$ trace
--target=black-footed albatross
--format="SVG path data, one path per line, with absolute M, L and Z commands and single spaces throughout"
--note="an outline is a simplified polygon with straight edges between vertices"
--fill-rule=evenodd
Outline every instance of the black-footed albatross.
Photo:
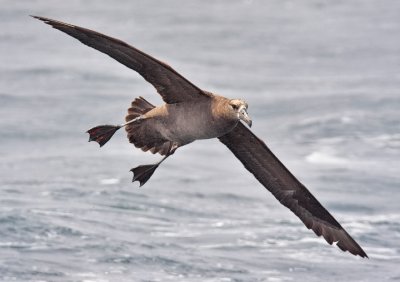
M 135 99 L 128 110 L 125 124 L 116 126 L 110 125 L 103 125 L 92 128 L 88 132 L 90 136 L 89 141 L 97 141 L 102 147 L 120 127 L 125 127 L 129 141 L 144 151 L 150 151 L 165 156 L 162 160 L 155 164 L 139 166 L 131 170 L 134 174 L 133 181 L 138 181 L 142 185 L 147 182 L 161 162 L 171 155 L 180 147 L 199 139 L 217 138 L 230 149 L 233 153 L 264 187 L 270 191 L 280 202 L 300 218 L 307 228 L 313 230 L 317 236 L 322 236 L 331 245 L 334 241 L 340 249 L 362 257 L 368 256 L 359 245 L 309 191 L 306 187 L 297 180 L 270 150 L 263 141 L 256 136 L 244 125 L 240 121 L 244 122 L 250 127 L 252 122 L 247 113 L 248 104 L 240 99 L 229 99 L 200 89 L 182 76 L 168 65 L 133 47 L 122 41 L 85 28 L 42 17 L 32 16 L 79 40 L 84 44 L 108 55 L 129 68 L 137 72 L 146 80 L 154 86 L 165 102 L 162 106 L 154 106 L 141 97 Z

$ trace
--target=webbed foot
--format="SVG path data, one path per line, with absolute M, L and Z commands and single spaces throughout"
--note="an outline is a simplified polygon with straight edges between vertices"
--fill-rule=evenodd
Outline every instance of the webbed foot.
M 101 147 L 108 142 L 117 130 L 121 128 L 121 126 L 107 125 L 102 125 L 94 127 L 87 131 L 88 134 L 89 132 L 89 142 L 92 141 L 96 141 L 100 146 Z
M 133 172 L 133 177 L 132 182 L 139 181 L 140 185 L 140 187 L 144 185 L 150 178 L 158 167 L 159 165 L 159 163 L 155 164 L 147 165 L 141 165 L 137 167 L 130 170 L 131 171 Z

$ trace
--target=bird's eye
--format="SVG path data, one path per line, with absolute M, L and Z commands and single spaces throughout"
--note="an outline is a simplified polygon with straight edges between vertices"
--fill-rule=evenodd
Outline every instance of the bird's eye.
M 238 108 L 238 106 L 234 104 L 231 104 L 231 107 L 235 110 L 239 109 Z

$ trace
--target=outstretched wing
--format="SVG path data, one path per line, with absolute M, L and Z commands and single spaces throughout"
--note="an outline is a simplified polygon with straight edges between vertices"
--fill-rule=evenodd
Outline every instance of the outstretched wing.
M 137 72 L 147 81 L 153 85 L 166 103 L 176 103 L 209 96 L 210 95 L 204 92 L 182 76 L 168 65 L 133 47 L 122 41 L 91 30 L 43 17 L 33 16 L 34 18 L 38 19 L 67 34 L 81 41 L 82 43 L 108 55 L 122 64 L 132 69 Z
M 344 229 L 335 219 L 318 201 L 309 191 L 306 187 L 299 182 L 269 149 L 264 142 L 257 137 L 248 129 L 243 124 L 239 123 L 237 127 L 229 133 L 219 138 L 221 142 L 225 144 L 252 174 L 257 178 L 259 182 L 273 194 L 283 205 L 287 207 L 301 219 L 308 229 L 312 229 L 319 237 L 321 234 L 330 245 L 335 241 L 340 249 L 362 257 L 368 256 L 358 244 Z

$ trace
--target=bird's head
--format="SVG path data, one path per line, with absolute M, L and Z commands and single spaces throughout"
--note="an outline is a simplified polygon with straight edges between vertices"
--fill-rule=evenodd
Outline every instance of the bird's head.
M 238 99 L 231 99 L 229 102 L 229 111 L 236 116 L 238 120 L 242 120 L 243 121 L 250 127 L 252 126 L 252 121 L 247 112 L 248 105 L 244 100 Z

